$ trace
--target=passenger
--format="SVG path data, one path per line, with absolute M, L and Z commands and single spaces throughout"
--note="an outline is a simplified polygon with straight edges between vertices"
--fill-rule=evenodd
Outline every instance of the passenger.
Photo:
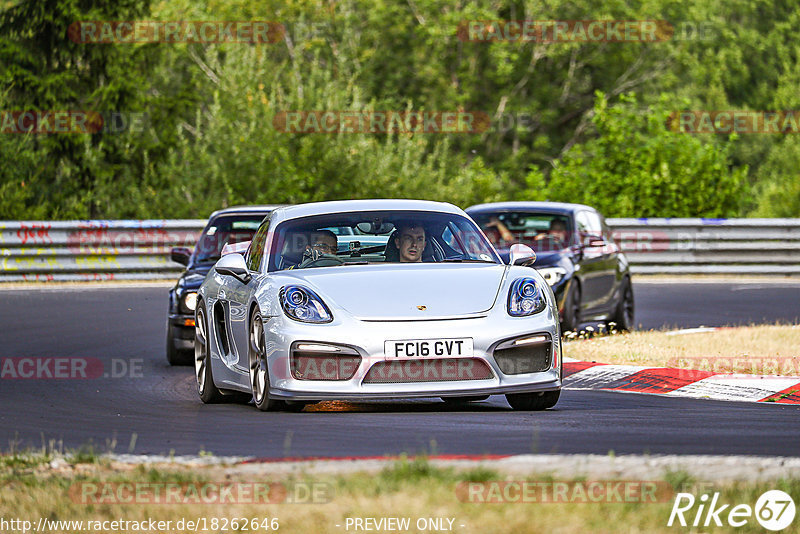
M 329 230 L 317 230 L 319 231 L 312 232 L 310 238 L 310 243 L 306 249 L 309 250 L 316 250 L 323 254 L 336 254 L 338 250 L 338 240 L 335 234 Z
M 482 228 L 485 234 L 492 244 L 497 248 L 506 248 L 515 241 L 515 237 L 503 222 L 496 216 L 492 216 L 487 224 Z
M 298 267 L 302 268 L 312 262 L 314 262 L 324 255 L 336 255 L 338 248 L 338 240 L 335 234 L 329 230 L 318 230 L 310 233 L 308 242 L 303 253 L 302 260 Z

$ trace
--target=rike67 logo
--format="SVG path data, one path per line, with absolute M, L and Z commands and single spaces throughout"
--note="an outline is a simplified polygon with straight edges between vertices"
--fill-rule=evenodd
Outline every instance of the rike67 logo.
M 705 527 L 716 526 L 721 527 L 726 524 L 731 527 L 741 527 L 746 525 L 754 518 L 764 528 L 771 531 L 780 531 L 791 525 L 795 517 L 796 512 L 795 503 L 790 495 L 780 490 L 770 490 L 762 494 L 757 500 L 753 508 L 748 504 L 738 504 L 734 506 L 718 502 L 720 495 L 717 491 L 711 496 L 704 494 L 697 499 L 691 493 L 677 493 L 667 525 L 671 527 L 676 523 L 681 526 Z

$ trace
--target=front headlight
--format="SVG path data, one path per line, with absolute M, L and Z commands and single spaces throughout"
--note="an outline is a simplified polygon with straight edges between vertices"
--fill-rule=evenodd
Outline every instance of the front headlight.
M 182 305 L 185 311 L 194 312 L 196 308 L 197 304 L 197 293 L 193 291 L 185 293 L 182 299 Z
M 544 291 L 534 278 L 522 278 L 514 281 L 510 289 L 508 299 L 508 313 L 512 316 L 516 317 L 529 316 L 544 311 L 547 305 Z
M 318 295 L 311 290 L 300 286 L 291 285 L 281 288 L 279 295 L 279 299 L 283 310 L 289 318 L 302 322 L 311 323 L 327 323 L 333 320 L 331 312 Z
M 563 279 L 567 272 L 565 268 L 559 267 L 551 267 L 545 268 L 537 269 L 549 286 L 553 286 L 559 282 Z

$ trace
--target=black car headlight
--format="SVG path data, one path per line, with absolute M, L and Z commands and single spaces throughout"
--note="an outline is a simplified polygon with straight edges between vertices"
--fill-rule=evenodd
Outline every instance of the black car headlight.
M 194 313 L 197 305 L 197 291 L 188 291 L 181 296 L 179 300 L 182 313 Z
M 290 318 L 301 322 L 310 323 L 327 323 L 333 321 L 333 316 L 329 309 L 318 295 L 311 290 L 302 286 L 290 285 L 282 288 L 279 293 L 279 299 L 284 313 Z
M 521 278 L 514 281 L 510 289 L 508 297 L 508 314 L 515 317 L 529 316 L 544 311 L 547 305 L 545 292 L 536 280 L 532 278 Z
M 564 277 L 567 273 L 567 270 L 562 267 L 547 267 L 537 269 L 544 279 L 547 284 L 552 287 L 560 282 Z

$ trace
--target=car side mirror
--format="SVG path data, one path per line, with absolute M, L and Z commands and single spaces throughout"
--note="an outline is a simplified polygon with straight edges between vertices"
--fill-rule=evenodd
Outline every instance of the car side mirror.
M 582 246 L 585 248 L 601 247 L 606 245 L 605 239 L 601 236 L 592 234 L 587 234 L 583 236 L 582 242 Z
M 515 244 L 510 247 L 509 264 L 512 265 L 533 266 L 536 259 L 536 255 L 532 248 L 523 244 Z
M 172 247 L 170 256 L 171 260 L 184 266 L 188 266 L 190 259 L 192 251 L 185 247 Z
M 231 253 L 222 257 L 216 264 L 214 268 L 219 274 L 233 277 L 246 284 L 252 277 L 250 274 L 243 256 L 238 253 Z

